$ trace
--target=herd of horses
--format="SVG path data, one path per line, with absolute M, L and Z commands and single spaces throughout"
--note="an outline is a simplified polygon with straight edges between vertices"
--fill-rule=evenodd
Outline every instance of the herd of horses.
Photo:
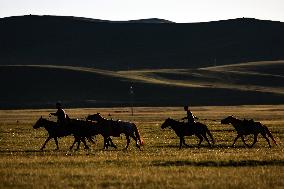
M 54 139 L 57 149 L 59 149 L 58 142 L 58 138 L 73 135 L 74 137 L 74 141 L 70 148 L 71 151 L 77 142 L 77 151 L 82 141 L 86 149 L 90 149 L 85 140 L 95 144 L 94 137 L 97 135 L 102 135 L 104 139 L 104 149 L 106 149 L 110 146 L 116 148 L 118 147 L 112 142 L 111 137 L 120 137 L 121 134 L 125 134 L 127 143 L 125 149 L 129 147 L 131 137 L 136 143 L 136 147 L 140 149 L 144 142 L 140 135 L 138 128 L 134 123 L 118 120 L 116 121 L 102 117 L 99 113 L 91 115 L 87 116 L 86 120 L 68 119 L 64 125 L 59 126 L 58 123 L 41 117 L 37 120 L 33 127 L 35 129 L 42 127 L 46 129 L 48 133 L 48 137 L 41 148 L 42 151 L 50 139 Z M 270 137 L 276 146 L 277 145 L 276 141 L 267 127 L 259 122 L 256 122 L 252 120 L 241 120 L 231 116 L 229 116 L 221 120 L 221 124 L 230 124 L 235 128 L 237 135 L 232 146 L 234 146 L 238 138 L 241 138 L 246 147 L 251 148 L 257 141 L 257 137 L 260 133 L 265 138 L 270 148 L 271 146 L 269 139 Z M 204 139 L 205 139 L 210 147 L 215 143 L 213 136 L 205 124 L 197 122 L 189 126 L 187 123 L 168 118 L 162 123 L 161 128 L 172 128 L 180 140 L 179 148 L 182 148 L 182 145 L 188 146 L 185 142 L 185 136 L 190 136 L 194 135 L 199 138 L 198 148 L 201 144 Z M 254 134 L 254 142 L 250 145 L 246 144 L 244 136 Z

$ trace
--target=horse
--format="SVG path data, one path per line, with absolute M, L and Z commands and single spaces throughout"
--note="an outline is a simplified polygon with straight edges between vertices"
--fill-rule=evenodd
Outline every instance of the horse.
M 134 123 L 117 120 L 118 121 L 109 120 L 101 116 L 100 113 L 96 113 L 98 114 L 89 115 L 87 116 L 87 120 L 97 121 L 97 127 L 96 125 L 97 130 L 104 138 L 104 148 L 107 148 L 107 141 L 110 136 L 117 137 L 118 137 L 123 133 L 126 137 L 127 143 L 125 149 L 129 149 L 128 148 L 130 141 L 130 137 L 134 139 L 136 143 L 136 147 L 140 149 L 140 148 L 144 143 L 144 142 L 140 135 L 139 131 L 137 127 Z
M 50 139 L 54 138 L 56 145 L 56 150 L 58 150 L 59 149 L 58 142 L 57 138 L 68 136 L 69 136 L 73 134 L 75 139 L 74 142 L 70 148 L 70 150 L 71 150 L 76 142 L 78 143 L 77 150 L 78 150 L 80 142 L 81 141 L 84 143 L 85 147 L 85 149 L 89 149 L 89 148 L 86 143 L 85 139 L 86 138 L 79 135 L 74 135 L 74 129 L 72 129 L 68 126 L 58 126 L 58 124 L 56 122 L 45 119 L 41 117 L 40 117 L 33 126 L 34 129 L 38 129 L 38 128 L 42 127 L 46 129 L 48 133 L 48 136 L 42 147 L 41 146 L 40 150 L 43 150 Z M 88 136 L 88 140 L 92 142 L 94 142 L 92 138 Z
M 256 122 L 252 120 L 241 120 L 236 118 L 232 116 L 228 116 L 228 117 L 221 120 L 221 124 L 232 124 L 232 125 L 235 129 L 237 132 L 237 136 L 234 141 L 232 147 L 234 147 L 237 140 L 237 139 L 241 137 L 242 140 L 246 146 L 251 148 L 257 141 L 257 137 L 259 133 L 265 138 L 270 148 L 272 147 L 268 138 L 269 137 L 271 138 L 275 145 L 277 145 L 277 143 L 273 137 L 273 136 L 267 127 L 259 122 Z M 254 140 L 251 146 L 245 143 L 244 136 L 249 135 L 252 134 L 254 135 Z
M 182 122 L 169 118 L 167 118 L 163 123 L 161 126 L 162 129 L 169 127 L 170 127 L 174 130 L 176 134 L 180 139 L 180 143 L 179 147 L 181 150 L 183 144 L 188 147 L 189 145 L 186 144 L 185 141 L 184 137 L 194 135 L 198 137 L 199 139 L 198 147 L 200 147 L 201 144 L 203 140 L 203 137 L 207 142 L 210 147 L 211 147 L 210 141 L 206 135 L 207 134 L 208 134 L 212 141 L 212 144 L 216 143 L 215 142 L 213 137 L 211 133 L 206 125 L 199 122 L 197 122 L 189 126 L 186 123 Z

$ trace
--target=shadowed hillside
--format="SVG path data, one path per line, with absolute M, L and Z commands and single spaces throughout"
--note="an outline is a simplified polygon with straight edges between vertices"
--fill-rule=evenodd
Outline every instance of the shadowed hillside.
M 56 101 L 61 100 L 69 107 L 89 107 L 112 106 L 128 106 L 132 103 L 136 106 L 183 106 L 184 104 L 197 105 L 228 105 L 251 104 L 284 104 L 284 92 L 283 73 L 278 72 L 284 67 L 284 61 L 276 61 L 274 62 L 256 62 L 223 66 L 192 69 L 163 69 L 120 71 L 113 71 L 83 67 L 48 65 L 22 65 L 0 66 L 0 80 L 2 81 L 0 97 L 0 108 L 16 108 L 53 107 Z M 134 95 L 130 96 L 129 90 L 130 86 L 134 86 Z
M 0 64 L 38 64 L 84 66 L 98 68 L 108 70 L 118 70 L 154 68 L 196 68 L 244 62 L 270 60 L 279 60 L 284 59 L 283 47 L 284 41 L 284 23 L 251 19 L 238 19 L 205 23 L 182 24 L 172 23 L 170 21 L 158 19 L 147 19 L 135 21 L 123 22 L 115 22 L 83 18 L 51 16 L 36 16 L 31 15 L 5 18 L 0 18 Z
M 284 104 L 284 86 L 283 82 L 284 54 L 283 48 L 284 40 L 284 23 L 243 18 L 239 19 L 211 22 L 207 23 L 179 24 L 156 18 L 118 22 L 85 18 L 50 16 L 36 16 L 30 15 L 5 18 L 0 18 L 0 77 L 1 83 L 0 108 L 53 107 L 56 101 L 61 100 L 70 107 L 119 106 L 128 106 L 132 103 L 136 106 L 181 106 L 185 104 L 196 105 L 228 105 L 251 104 Z M 130 86 L 134 86 L 134 95 L 130 96 L 129 90 Z

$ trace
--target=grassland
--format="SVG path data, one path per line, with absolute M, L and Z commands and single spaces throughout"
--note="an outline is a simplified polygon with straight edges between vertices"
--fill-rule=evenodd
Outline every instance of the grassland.
M 46 132 L 42 129 L 36 130 L 32 128 L 33 123 L 42 115 L 46 117 L 51 110 L 44 109 L 40 110 L 0 110 L 0 188 L 284 188 L 284 182 L 284 149 L 283 145 L 284 139 L 284 105 L 277 106 L 231 106 L 221 107 L 205 106 L 192 108 L 193 113 L 199 117 L 201 122 L 207 124 L 216 140 L 216 145 L 211 149 L 204 143 L 200 149 L 196 148 L 197 138 L 189 136 L 186 140 L 190 147 L 178 149 L 178 139 L 172 131 L 168 129 L 164 130 L 160 129 L 161 122 L 168 117 L 178 119 L 184 116 L 183 108 L 169 107 L 160 107 L 155 108 L 147 107 L 134 108 L 134 116 L 132 116 L 128 108 L 66 109 L 70 117 L 83 118 L 89 114 L 99 112 L 106 116 L 110 113 L 113 119 L 129 120 L 136 123 L 145 142 L 142 151 L 137 150 L 132 140 L 129 151 L 124 151 L 125 137 L 112 139 L 118 145 L 118 149 L 102 150 L 102 137 L 98 135 L 96 145 L 92 145 L 91 150 L 85 151 L 82 146 L 79 151 L 68 151 L 69 146 L 73 140 L 71 136 L 59 140 L 60 150 L 56 151 L 54 141 L 50 141 L 45 151 L 38 151 L 46 137 Z M 236 134 L 230 125 L 220 125 L 220 119 L 232 114 L 241 118 L 253 118 L 267 125 L 277 140 L 279 146 L 274 146 L 270 149 L 264 139 L 260 137 L 255 147 L 251 149 L 245 148 L 241 141 L 238 141 L 235 148 L 230 147 Z M 250 143 L 252 138 L 248 137 Z

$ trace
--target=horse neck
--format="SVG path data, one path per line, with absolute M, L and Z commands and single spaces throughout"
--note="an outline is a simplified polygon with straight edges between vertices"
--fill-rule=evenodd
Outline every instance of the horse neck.
M 56 123 L 52 121 L 48 120 L 44 120 L 43 127 L 48 131 L 53 130 L 55 127 L 54 126 Z
M 231 124 L 235 127 L 241 126 L 240 125 L 242 122 L 243 121 L 236 118 L 232 118 Z
M 175 130 L 179 128 L 179 127 L 182 123 L 173 119 L 171 119 L 171 123 L 169 124 L 172 129 Z

